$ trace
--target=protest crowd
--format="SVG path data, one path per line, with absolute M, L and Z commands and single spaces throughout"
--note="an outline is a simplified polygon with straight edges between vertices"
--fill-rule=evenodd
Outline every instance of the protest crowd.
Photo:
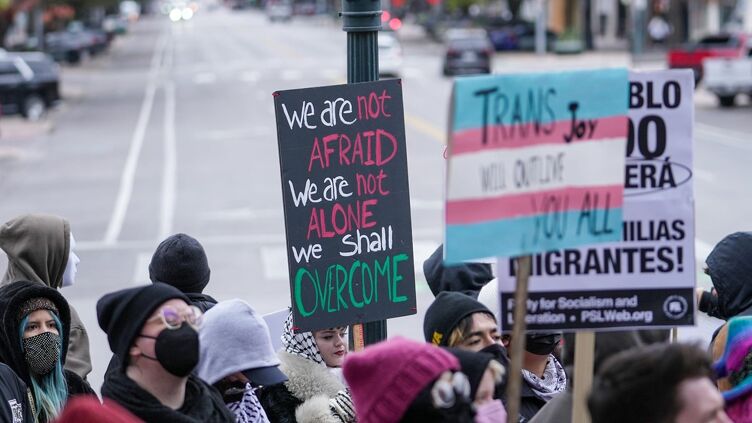
M 281 349 L 275 352 L 268 325 L 252 305 L 237 299 L 218 302 L 211 297 L 210 266 L 200 241 L 184 234 L 171 235 L 158 246 L 148 267 L 152 284 L 108 293 L 98 300 L 95 312 L 113 353 L 100 394 L 92 390 L 86 379 L 91 369 L 87 330 L 65 297 L 65 288 L 75 283 L 78 260 L 71 224 L 62 217 L 26 214 L 1 225 L 0 247 L 9 257 L 0 292 L 0 422 L 275 422 L 286 423 L 507 422 L 506 387 L 509 375 L 509 336 L 497 327 L 496 305 L 484 305 L 484 289 L 496 289 L 491 265 L 480 262 L 445 266 L 441 247 L 424 261 L 424 275 L 436 299 L 425 312 L 423 341 L 393 337 L 354 353 L 348 350 L 348 328 L 338 327 L 308 332 L 296 331 L 291 312 L 284 324 Z M 672 343 L 667 330 L 635 330 L 597 333 L 595 344 L 595 378 L 587 402 L 593 423 L 715 423 L 752 422 L 752 232 L 730 234 L 713 248 L 705 263 L 715 289 L 696 293 L 700 311 L 727 321 L 706 345 Z M 571 422 L 573 343 L 568 334 L 531 332 L 525 336 L 520 410 L 515 422 Z

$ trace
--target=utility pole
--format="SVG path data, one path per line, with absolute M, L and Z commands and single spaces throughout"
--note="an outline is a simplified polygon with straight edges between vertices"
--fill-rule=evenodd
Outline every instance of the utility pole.
M 381 0 L 342 0 L 343 30 L 347 32 L 347 82 L 352 83 L 376 81 L 379 77 L 378 54 L 378 32 L 381 28 Z M 385 340 L 387 336 L 387 326 L 385 320 L 360 324 L 356 324 L 351 327 L 351 341 L 355 350 Z

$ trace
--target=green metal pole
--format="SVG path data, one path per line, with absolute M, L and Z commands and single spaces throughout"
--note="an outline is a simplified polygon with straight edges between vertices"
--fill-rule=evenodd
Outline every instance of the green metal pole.
M 378 32 L 381 28 L 381 7 L 380 0 L 342 0 L 343 30 L 347 32 L 347 83 L 369 82 L 378 80 L 379 75 L 378 56 Z M 351 342 L 357 350 L 361 346 L 377 343 L 387 338 L 387 322 L 382 320 L 353 326 L 350 331 L 351 335 Z

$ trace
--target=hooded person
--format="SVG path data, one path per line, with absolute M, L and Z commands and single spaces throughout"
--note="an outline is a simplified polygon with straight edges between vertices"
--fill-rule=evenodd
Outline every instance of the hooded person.
M 253 308 L 242 300 L 235 299 L 218 303 L 204 315 L 202 326 L 199 332 L 200 340 L 200 358 L 197 371 L 200 378 L 216 387 L 223 396 L 226 405 L 235 414 L 237 423 L 269 423 L 268 418 L 255 393 L 256 389 L 285 382 L 287 378 L 278 368 L 280 362 L 275 354 L 266 322 Z
M 752 315 L 752 232 L 736 232 L 725 237 L 716 245 L 706 259 L 706 273 L 710 276 L 715 292 L 701 295 L 698 303 L 702 309 L 714 317 L 724 320 L 737 316 Z M 713 334 L 713 340 L 718 331 Z
M 277 354 L 280 361 L 280 369 L 288 378 L 287 382 L 265 387 L 258 391 L 260 401 L 270 421 L 276 423 L 346 423 L 355 421 L 355 413 L 349 392 L 344 382 L 341 367 L 347 353 L 347 337 L 346 328 L 333 328 L 310 332 L 294 333 L 292 309 L 286 320 L 282 337 L 283 347 Z
M 70 313 L 68 304 L 57 291 L 35 282 L 19 281 L 0 288 L 0 361 L 8 365 L 28 388 L 30 405 L 36 420 L 40 422 L 49 422 L 57 416 L 71 397 L 77 395 L 94 395 L 94 392 L 85 381 L 73 372 L 64 369 L 70 328 Z
M 204 313 L 218 302 L 203 291 L 209 282 L 211 274 L 206 254 L 203 247 L 197 239 L 183 233 L 178 233 L 163 240 L 156 249 L 149 265 L 149 275 L 152 282 L 161 282 L 175 287 L 185 294 L 193 305 L 197 306 Z
M 494 396 L 505 375 L 505 370 L 501 364 L 495 360 L 492 354 L 480 352 L 472 352 L 456 348 L 451 348 L 447 350 L 458 359 L 462 371 L 467 377 L 470 388 L 470 395 L 476 415 L 475 416 L 475 423 L 488 422 L 507 422 L 507 412 L 500 398 L 495 400 Z
M 752 316 L 741 316 L 730 319 L 716 339 L 718 350 L 723 351 L 713 366 L 716 375 L 719 379 L 718 384 L 726 403 L 726 412 L 733 422 L 752 422 Z
M 424 261 L 423 266 L 424 275 L 429 286 L 434 296 L 438 296 L 442 292 L 463 292 L 477 300 L 480 290 L 494 278 L 492 267 L 489 263 L 475 263 L 471 262 L 454 265 L 446 265 L 443 261 L 443 245 L 440 245 L 429 258 Z
M 197 423 L 201 422 L 234 423 L 235 418 L 225 405 L 218 391 L 192 374 L 199 361 L 199 336 L 196 329 L 201 323 L 202 312 L 190 303 L 187 297 L 174 287 L 161 283 L 150 285 L 121 290 L 103 296 L 97 303 L 97 316 L 100 327 L 107 335 L 108 342 L 113 353 L 120 358 L 118 366 L 106 378 L 102 387 L 102 396 L 112 400 L 146 422 Z
M 460 364 L 457 358 L 447 351 L 429 344 L 413 341 L 399 337 L 395 337 L 366 348 L 363 352 L 353 353 L 345 362 L 343 372 L 346 380 L 350 387 L 359 423 L 471 423 L 475 421 L 468 378 L 460 370 Z
M 75 244 L 68 220 L 55 216 L 38 214 L 22 215 L 0 226 L 0 247 L 8 255 L 8 267 L 0 285 L 5 285 L 20 281 L 31 281 L 56 289 L 72 285 L 75 281 L 75 276 L 79 259 L 74 250 Z M 70 310 L 71 316 L 70 335 L 65 369 L 72 371 L 85 379 L 92 369 L 88 334 L 76 310 L 71 305 Z

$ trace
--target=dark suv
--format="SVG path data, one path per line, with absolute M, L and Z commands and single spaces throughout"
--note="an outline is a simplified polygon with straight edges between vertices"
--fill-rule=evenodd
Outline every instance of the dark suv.
M 447 32 L 446 45 L 446 50 L 443 67 L 443 74 L 448 75 L 482 73 L 490 73 L 492 57 L 494 51 L 485 31 L 465 30 L 452 30 Z
M 30 120 L 38 120 L 44 115 L 46 111 L 60 100 L 59 87 L 59 73 L 58 66 L 50 57 L 40 53 L 5 53 L 0 55 L 0 103 L 3 115 L 19 113 Z

